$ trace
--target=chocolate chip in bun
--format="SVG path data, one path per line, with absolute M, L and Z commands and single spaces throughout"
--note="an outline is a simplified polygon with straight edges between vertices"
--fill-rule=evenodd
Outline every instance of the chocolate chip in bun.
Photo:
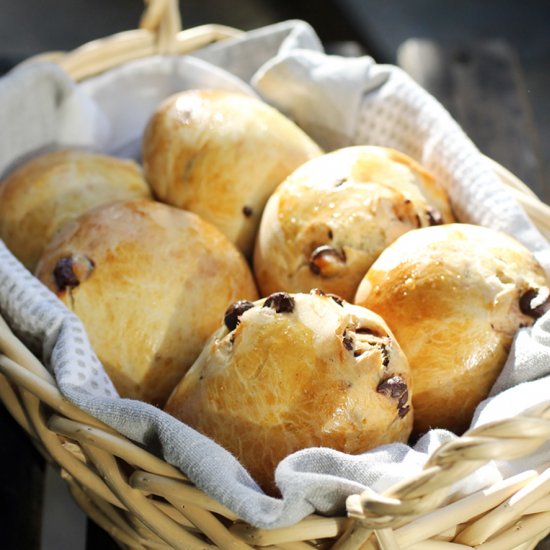
M 78 150 L 65 149 L 40 155 L 14 170 L 0 185 L 0 236 L 12 252 L 29 270 L 33 271 L 39 258 L 50 239 L 68 221 L 94 207 L 119 200 L 137 198 L 148 198 L 152 195 L 140 168 L 134 161 Z
M 251 255 L 258 226 L 265 203 L 277 185 L 300 164 L 322 153 L 319 147 L 293 122 L 259 99 L 244 94 L 219 90 L 191 90 L 176 94 L 163 102 L 152 116 L 144 133 L 142 152 L 145 175 L 158 199 L 175 206 L 195 212 L 218 228 L 247 256 Z
M 292 173 L 277 189 L 266 205 L 257 238 L 254 256 L 254 269 L 261 295 L 266 295 L 277 290 L 292 292 L 306 292 L 315 287 L 337 294 L 351 301 L 362 278 L 372 263 L 382 251 L 399 236 L 412 229 L 454 221 L 446 194 L 429 173 L 411 158 L 392 149 L 370 146 L 355 146 L 338 150 L 309 161 Z
M 253 300 L 258 297 L 250 270 L 241 254 L 221 232 L 194 214 L 149 200 L 131 200 L 101 206 L 84 214 L 64 227 L 47 247 L 37 267 L 37 276 L 82 320 L 93 347 L 121 396 L 134 398 L 161 405 L 199 354 L 205 342 L 216 328 L 228 305 L 239 299 Z
M 408 440 L 412 425 L 410 378 L 408 363 L 398 344 L 382 319 L 367 309 L 350 304 L 337 297 L 315 289 L 311 294 L 276 293 L 257 301 L 239 300 L 226 310 L 223 324 L 210 338 L 200 356 L 173 392 L 165 407 L 166 411 L 216 441 L 234 454 L 268 493 L 275 494 L 274 469 L 285 456 L 307 447 L 326 446 L 348 453 L 360 453 L 386 443 Z
M 444 226 L 425 228 L 405 234 L 388 247 L 373 264 L 358 288 L 355 302 L 376 312 L 385 319 L 409 360 L 414 383 L 415 433 L 421 433 L 431 428 L 445 428 L 460 434 L 468 427 L 476 406 L 486 397 L 502 369 L 517 329 L 530 325 L 550 307 L 549 282 L 542 268 L 527 249 L 510 236 L 492 229 L 468 224 L 451 224 Z

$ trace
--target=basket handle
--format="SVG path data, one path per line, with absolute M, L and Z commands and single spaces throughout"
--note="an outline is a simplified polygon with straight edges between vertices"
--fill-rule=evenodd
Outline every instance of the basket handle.
M 168 54 L 175 53 L 177 49 L 177 35 L 182 30 L 181 21 L 177 0 L 144 0 L 146 7 L 140 21 L 139 28 L 151 32 L 156 35 L 157 53 L 162 54 Z
M 89 42 L 68 53 L 60 52 L 49 52 L 31 57 L 18 66 L 26 65 L 39 61 L 48 61 L 58 64 L 73 80 L 77 82 L 106 71 L 126 62 L 155 55 L 184 54 L 221 40 L 242 36 L 243 31 L 222 25 L 208 24 L 181 31 L 181 21 L 177 0 L 144 0 L 146 5 L 138 29 L 118 33 L 108 37 Z

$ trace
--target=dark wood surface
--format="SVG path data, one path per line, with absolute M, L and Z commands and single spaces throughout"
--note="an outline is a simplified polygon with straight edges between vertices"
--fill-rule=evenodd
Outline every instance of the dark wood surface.
M 2 541 L 0 548 L 7 550 L 17 550 L 36 549 L 40 547 L 42 508 L 45 465 L 41 455 L 37 452 L 27 435 L 9 414 L 3 405 L 0 405 L 0 431 L 2 443 L 0 458 L 0 516 L 2 520 Z
M 410 39 L 398 49 L 398 64 L 444 105 L 482 152 L 507 168 L 537 193 L 542 200 L 550 202 L 549 190 L 543 177 L 540 146 L 526 87 L 517 53 L 509 44 L 501 40 L 477 41 L 467 45 L 451 47 L 426 39 Z

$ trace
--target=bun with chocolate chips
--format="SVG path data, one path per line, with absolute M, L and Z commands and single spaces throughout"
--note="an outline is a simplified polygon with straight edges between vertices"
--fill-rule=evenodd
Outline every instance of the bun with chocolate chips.
M 165 410 L 216 441 L 235 455 L 268 493 L 275 494 L 274 470 L 283 457 L 306 447 L 325 446 L 349 453 L 360 453 L 386 443 L 408 440 L 412 425 L 410 378 L 407 360 L 385 323 L 378 315 L 320 291 L 309 294 L 276 293 L 256 302 L 238 301 L 226 311 L 224 325 L 213 334 L 199 357 L 169 398 Z
M 174 95 L 163 102 L 150 119 L 143 138 L 143 160 L 145 174 L 157 198 L 163 202 L 194 212 L 217 227 L 246 255 L 251 255 L 257 230 L 265 203 L 273 191 L 293 170 L 306 161 L 322 153 L 321 149 L 297 126 L 278 111 L 258 99 L 244 94 L 217 90 L 190 90 Z
M 462 224 L 425 228 L 405 234 L 388 247 L 373 264 L 358 288 L 355 302 L 376 312 L 386 320 L 409 360 L 414 383 L 415 432 L 422 433 L 431 428 L 446 428 L 460 434 L 468 427 L 476 406 L 486 397 L 504 365 L 515 334 L 520 327 L 529 326 L 550 307 L 549 283 L 542 268 L 527 249 L 506 234 L 484 227 Z
M 252 300 L 258 297 L 250 270 L 243 257 L 221 232 L 195 215 L 157 202 L 142 200 L 133 200 L 100 207 L 88 212 L 65 226 L 48 246 L 37 267 L 37 276 L 82 320 L 93 347 L 121 396 L 139 399 L 155 404 L 162 404 L 198 355 L 207 339 L 217 327 L 228 305 L 240 298 Z
M 266 295 L 275 291 L 306 292 L 315 287 L 337 294 L 351 301 L 362 278 L 372 263 L 382 251 L 399 236 L 412 229 L 454 221 L 446 195 L 429 173 L 409 157 L 392 149 L 370 146 L 356 146 L 342 149 L 311 160 L 296 170 L 277 189 L 266 205 L 257 238 L 254 259 L 254 269 L 261 295 Z
M 94 207 L 119 200 L 138 198 L 150 198 L 151 194 L 140 167 L 133 161 L 77 150 L 60 150 L 39 156 L 22 165 L 10 174 L 0 185 L 0 236 L 14 254 L 32 272 L 48 242 L 65 223 Z

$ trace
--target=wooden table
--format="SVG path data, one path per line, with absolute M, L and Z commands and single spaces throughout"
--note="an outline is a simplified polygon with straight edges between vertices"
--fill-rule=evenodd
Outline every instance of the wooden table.
M 525 183 L 546 203 L 550 203 L 550 190 L 543 174 L 540 145 L 518 56 L 512 47 L 502 40 L 481 41 L 461 48 L 443 47 L 430 40 L 412 39 L 402 44 L 398 51 L 397 62 L 405 70 L 421 85 L 442 103 L 482 152 L 507 168 Z

